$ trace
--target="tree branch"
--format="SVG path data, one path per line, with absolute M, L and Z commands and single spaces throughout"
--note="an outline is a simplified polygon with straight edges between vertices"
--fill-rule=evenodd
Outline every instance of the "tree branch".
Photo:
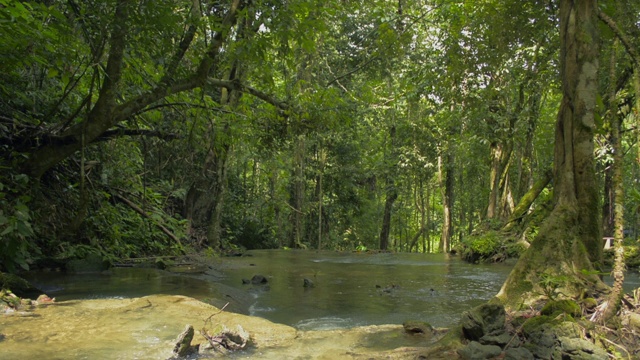
M 630 56 L 632 60 L 636 67 L 640 69 L 640 57 L 633 46 L 630 40 L 626 35 L 617 25 L 615 21 L 601 10 L 598 8 L 596 8 L 598 18 L 606 24 L 620 40 L 623 44 L 627 52 Z
M 243 84 L 238 81 L 223 80 L 217 79 L 208 79 L 207 84 L 214 86 L 226 88 L 230 90 L 234 90 L 243 92 L 248 93 L 278 108 L 282 110 L 288 110 L 292 107 L 289 104 L 261 91 L 251 87 Z
M 137 129 L 116 129 L 114 130 L 109 130 L 105 132 L 99 137 L 95 141 L 105 141 L 122 136 L 137 136 L 156 137 L 166 141 L 177 139 L 182 137 L 177 134 L 164 132 L 155 130 Z
M 181 241 L 169 230 L 161 224 L 153 220 L 149 214 L 148 214 L 134 203 L 123 196 L 122 196 L 114 192 L 113 196 L 128 206 L 136 212 L 145 218 L 150 220 L 164 233 L 171 239 L 179 245 L 182 246 Z

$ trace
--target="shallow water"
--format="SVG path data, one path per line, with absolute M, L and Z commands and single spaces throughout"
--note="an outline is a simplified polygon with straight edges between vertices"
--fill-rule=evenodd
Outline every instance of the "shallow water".
M 426 321 L 437 327 L 447 327 L 457 322 L 462 312 L 489 299 L 497 293 L 512 267 L 502 264 L 472 265 L 451 256 L 440 254 L 379 253 L 347 253 L 304 251 L 261 250 L 248 252 L 249 256 L 211 259 L 212 267 L 222 271 L 209 270 L 201 275 L 181 275 L 154 269 L 130 268 L 116 268 L 103 273 L 82 274 L 38 273 L 29 274 L 28 279 L 58 301 L 83 299 L 128 298 L 157 294 L 186 295 L 221 307 L 230 302 L 226 310 L 257 316 L 305 330 L 341 329 L 367 325 L 399 324 L 408 319 Z M 266 285 L 243 285 L 242 281 L 258 274 L 265 276 L 270 282 Z M 640 279 L 636 273 L 627 274 L 625 287 L 627 291 L 640 286 Z M 315 283 L 313 288 L 302 287 L 305 277 Z
M 256 298 L 250 308 L 250 314 L 305 330 L 346 328 L 356 326 L 384 324 L 399 324 L 408 319 L 426 321 L 435 326 L 449 326 L 458 320 L 462 312 L 487 300 L 496 294 L 511 269 L 509 265 L 472 265 L 446 255 L 402 254 L 381 253 L 377 254 L 300 251 L 275 251 L 264 250 L 248 252 L 250 256 L 228 259 L 227 277 L 222 282 L 233 287 L 257 274 L 267 277 L 270 282 L 266 285 L 243 285 Z M 315 283 L 313 288 L 302 287 L 305 277 Z

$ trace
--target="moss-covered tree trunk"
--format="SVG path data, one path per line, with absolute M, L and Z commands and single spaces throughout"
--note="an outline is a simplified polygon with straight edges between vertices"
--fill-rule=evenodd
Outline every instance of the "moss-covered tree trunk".
M 594 116 L 598 79 L 598 31 L 596 21 L 596 1 L 589 0 L 579 1 L 563 0 L 560 5 L 561 69 L 563 98 L 558 115 L 555 133 L 554 172 L 554 208 L 541 227 L 539 234 L 518 262 L 505 282 L 498 297 L 510 306 L 516 306 L 531 301 L 544 292 L 541 286 L 543 280 L 552 278 L 559 283 L 559 290 L 566 295 L 578 294 L 585 289 L 591 289 L 602 284 L 596 276 L 583 274 L 582 270 L 588 271 L 601 265 L 602 249 L 598 188 L 595 175 L 593 138 L 595 125 Z

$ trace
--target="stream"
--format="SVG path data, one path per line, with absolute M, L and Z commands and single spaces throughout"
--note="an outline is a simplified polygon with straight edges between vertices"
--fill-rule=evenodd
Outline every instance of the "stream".
M 57 301 L 86 299 L 129 298 L 155 294 L 186 295 L 221 307 L 230 302 L 227 310 L 260 317 L 303 330 L 319 330 L 349 328 L 357 326 L 387 324 L 399 324 L 408 319 L 426 321 L 437 327 L 449 326 L 458 320 L 462 312 L 489 299 L 496 294 L 511 269 L 510 265 L 472 265 L 450 256 L 441 254 L 381 253 L 351 253 L 281 250 L 249 251 L 244 257 L 210 258 L 212 270 L 206 267 L 204 273 L 177 274 L 162 270 L 138 268 L 115 268 L 103 273 L 73 274 L 51 273 L 32 273 L 27 278 Z M 267 285 L 243 285 L 243 279 L 250 279 L 255 275 L 262 275 L 268 279 Z M 313 281 L 313 287 L 303 287 L 304 278 Z
M 448 327 L 456 323 L 463 312 L 489 299 L 496 294 L 511 269 L 509 265 L 471 265 L 449 255 L 435 254 L 347 253 L 304 251 L 264 250 L 252 251 L 241 257 L 205 258 L 192 267 L 177 267 L 169 271 L 145 268 L 113 268 L 102 273 L 66 274 L 55 272 L 30 273 L 26 277 L 50 296 L 56 298 L 56 304 L 38 308 L 31 313 L 0 316 L 0 359 L 168 359 L 177 335 L 189 323 L 197 329 L 241 326 L 249 332 L 256 346 L 234 354 L 233 358 L 290 359 L 385 358 L 397 359 L 415 358 L 415 349 L 428 344 L 431 339 L 404 333 L 401 324 L 407 320 L 426 321 L 437 327 Z M 626 276 L 626 291 L 637 288 L 640 282 L 637 272 Z M 256 274 L 267 278 L 268 284 L 243 284 L 243 279 L 251 279 Z M 303 287 L 304 279 L 313 282 L 313 287 Z M 205 339 L 198 333 L 194 341 L 201 343 Z
M 212 265 L 192 274 L 178 274 L 162 270 L 139 268 L 115 268 L 103 273 L 74 274 L 52 273 L 32 273 L 26 278 L 58 301 L 86 299 L 129 298 L 155 294 L 184 295 L 221 307 L 228 303 L 227 310 L 258 317 L 304 330 L 340 329 L 366 325 L 401 324 L 406 320 L 426 321 L 437 327 L 447 327 L 457 322 L 462 312 L 486 301 L 497 293 L 511 269 L 511 265 L 499 264 L 471 265 L 456 257 L 442 254 L 392 253 L 354 253 L 281 250 L 259 250 L 249 252 L 241 257 L 212 258 L 207 260 Z M 625 290 L 629 291 L 640 286 L 638 274 L 627 274 Z M 264 285 L 243 284 L 243 279 L 250 280 L 255 275 L 263 275 L 269 282 Z M 310 280 L 314 287 L 303 287 L 304 279 Z

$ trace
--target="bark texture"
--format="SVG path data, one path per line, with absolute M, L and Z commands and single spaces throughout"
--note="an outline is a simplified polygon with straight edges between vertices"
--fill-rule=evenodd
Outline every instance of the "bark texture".
M 596 21 L 596 1 L 589 0 L 581 1 L 562 0 L 560 6 L 561 70 L 563 98 L 558 114 L 555 133 L 554 172 L 554 208 L 543 224 L 537 237 L 515 266 L 498 295 L 501 300 L 513 307 L 526 303 L 545 293 L 545 280 L 553 279 L 558 284 L 557 289 L 565 295 L 579 294 L 586 289 L 594 289 L 602 285 L 595 275 L 583 275 L 601 264 L 602 247 L 598 189 L 595 175 L 593 138 L 595 125 L 594 116 L 598 79 L 598 33 Z

